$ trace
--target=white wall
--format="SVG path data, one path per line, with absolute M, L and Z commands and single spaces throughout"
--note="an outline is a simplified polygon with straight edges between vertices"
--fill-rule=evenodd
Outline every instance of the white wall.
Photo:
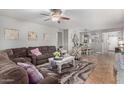
M 50 27 L 43 25 L 33 23 L 25 21 L 14 19 L 9 17 L 1 16 L 0 17 L 0 50 L 10 48 L 24 47 L 33 46 L 40 46 L 49 45 L 53 45 L 57 46 L 57 35 L 58 29 L 56 28 Z M 17 29 L 19 32 L 19 40 L 5 40 L 4 35 L 4 31 L 6 28 L 11 29 Z M 28 41 L 28 33 L 29 31 L 33 31 L 37 32 L 38 38 L 36 41 Z M 43 38 L 43 34 L 46 33 L 47 38 L 45 41 Z

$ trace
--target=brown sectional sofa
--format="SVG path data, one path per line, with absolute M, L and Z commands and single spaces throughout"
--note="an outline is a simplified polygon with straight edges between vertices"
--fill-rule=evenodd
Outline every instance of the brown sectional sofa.
M 53 57 L 53 51 L 54 53 L 56 51 L 56 47 L 54 46 L 39 46 L 35 47 L 31 47 L 25 48 L 27 47 L 18 48 L 14 48 L 5 50 L 7 53 L 9 57 L 12 61 L 16 62 L 16 63 L 20 61 L 23 62 L 30 62 L 35 65 L 40 65 L 44 63 L 48 62 L 48 58 Z M 31 50 L 36 48 L 40 49 L 38 50 L 43 54 L 40 56 L 36 56 L 31 53 Z
M 8 56 L 12 61 L 16 63 L 19 62 L 31 62 L 31 58 L 28 56 L 27 49 L 26 47 L 21 47 L 23 48 L 18 48 L 6 49 L 5 51 L 8 55 Z
M 0 59 L 0 83 L 15 84 L 28 84 L 29 82 L 27 72 L 22 68 L 15 64 L 18 62 L 29 62 L 37 66 L 45 63 L 48 62 L 48 58 L 51 57 L 52 57 L 53 52 L 56 50 L 55 46 L 40 46 L 38 47 L 33 47 L 25 48 L 27 47 L 19 48 L 7 49 L 4 51 L 8 56 L 10 58 L 6 58 L 3 60 L 1 56 Z M 39 70 L 43 75 L 46 78 L 41 80 L 37 83 L 42 84 L 57 84 L 58 82 L 58 78 L 53 76 L 49 76 L 46 72 Z M 39 48 L 39 49 L 42 54 L 42 56 L 35 56 L 31 54 L 30 50 L 35 48 Z

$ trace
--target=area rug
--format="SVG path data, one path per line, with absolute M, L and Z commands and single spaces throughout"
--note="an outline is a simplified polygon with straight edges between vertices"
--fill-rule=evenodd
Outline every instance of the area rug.
M 59 83 L 62 84 L 82 84 L 86 81 L 89 76 L 93 71 L 95 67 L 95 64 L 93 63 L 87 62 L 83 62 L 85 61 L 81 62 L 77 61 L 76 64 L 76 66 L 74 67 L 70 64 L 65 64 L 63 67 L 62 72 L 61 74 L 57 73 L 57 69 L 56 68 L 54 69 L 50 69 L 49 65 L 48 63 L 43 65 L 38 66 L 39 69 L 40 67 L 40 71 L 41 70 L 48 74 L 52 76 L 58 76 L 59 74 Z
M 74 67 L 67 71 L 67 72 L 62 74 L 61 76 L 60 83 L 63 84 L 83 84 L 87 79 L 94 69 L 95 68 L 95 64 L 94 63 L 84 62 L 75 62 L 77 63 L 76 66 L 77 67 Z

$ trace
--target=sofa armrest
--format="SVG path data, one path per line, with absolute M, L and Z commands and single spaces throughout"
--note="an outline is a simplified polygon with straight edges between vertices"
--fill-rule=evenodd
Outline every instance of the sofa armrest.
M 32 54 L 28 54 L 28 57 L 30 57 L 32 61 L 32 64 L 36 65 L 36 59 L 37 57 L 36 56 Z
M 40 84 L 58 84 L 58 79 L 54 77 L 49 76 L 44 79 L 42 79 L 37 83 Z

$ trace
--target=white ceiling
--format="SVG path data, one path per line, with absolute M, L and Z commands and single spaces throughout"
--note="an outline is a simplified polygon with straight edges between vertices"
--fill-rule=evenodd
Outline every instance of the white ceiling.
M 64 15 L 67 15 L 65 16 L 70 17 L 70 20 L 68 21 L 63 21 L 59 24 L 51 21 L 42 21 L 47 18 L 49 18 L 41 15 L 39 14 L 42 13 L 47 13 L 50 11 L 46 9 L 25 9 L 17 10 L 19 9 L 11 10 L 13 9 L 9 10 L 1 9 L 0 11 L 0 15 L 12 17 L 20 20 L 24 20 L 37 23 L 40 24 L 49 25 L 47 26 L 52 26 L 60 28 L 64 28 L 79 29 L 87 29 L 91 30 L 102 29 L 118 27 L 120 27 L 124 26 L 124 10 L 112 10 L 106 9 L 108 10 L 94 9 L 74 9 L 68 10 L 70 9 L 64 10 Z

